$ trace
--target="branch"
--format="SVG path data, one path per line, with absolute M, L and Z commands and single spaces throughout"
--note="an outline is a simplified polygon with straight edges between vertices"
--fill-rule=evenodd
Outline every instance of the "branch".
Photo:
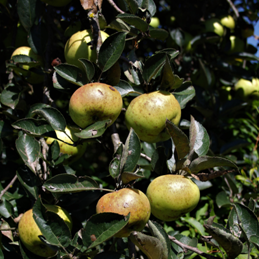
M 227 0 L 227 1 L 235 13 L 236 16 L 239 17 L 239 13 L 237 9 L 234 4 L 233 4 L 231 0 Z
M 111 132 L 111 137 L 114 148 L 114 154 L 121 143 L 120 138 L 120 137 L 117 130 L 116 125 L 113 123 L 110 128 Z
M 140 153 L 141 157 L 145 158 L 147 161 L 151 162 L 151 158 L 146 155 L 142 153 L 141 154 Z
M 120 9 L 114 2 L 113 0 L 108 0 L 108 1 L 119 13 L 124 14 L 125 12 Z
M 203 181 L 207 181 L 215 178 L 226 174 L 235 172 L 237 170 L 235 169 L 229 169 L 231 170 L 215 171 L 208 173 L 203 172 L 196 174 L 191 174 L 193 178 L 194 177 L 196 180 Z
M 1 191 L 0 195 L 0 199 L 1 201 L 2 197 L 13 184 L 16 180 L 17 179 L 17 175 L 14 176 L 14 177 L 8 185 Z
M 208 259 L 212 259 L 217 258 L 219 257 L 215 257 L 205 253 L 199 250 L 198 248 L 187 245 L 182 243 L 175 238 L 175 237 L 168 235 L 169 239 L 173 242 L 177 244 L 179 246 L 184 250 L 189 250 L 194 252 Z

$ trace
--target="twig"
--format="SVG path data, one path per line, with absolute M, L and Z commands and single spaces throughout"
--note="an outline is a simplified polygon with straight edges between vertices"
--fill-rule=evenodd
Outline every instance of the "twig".
M 237 17 L 239 17 L 239 13 L 237 9 L 234 4 L 233 4 L 231 0 L 227 0 L 227 1 L 235 13 Z
M 151 162 L 151 158 L 146 155 L 142 153 L 141 154 L 140 153 L 141 157 L 145 158 L 147 161 Z
M 237 170 L 235 169 L 229 169 L 231 170 L 216 171 L 210 172 L 212 173 L 207 173 L 203 172 L 196 174 L 191 174 L 193 178 L 194 177 L 196 180 L 203 181 L 207 181 L 215 178 L 226 174 L 235 172 Z
M 169 239 L 173 242 L 180 246 L 183 250 L 189 250 L 194 252 L 206 258 L 211 259 L 217 258 L 219 257 L 215 257 L 205 253 L 199 250 L 198 248 L 187 245 L 184 244 L 177 240 L 175 237 L 168 235 Z
M 16 180 L 17 179 L 17 175 L 15 175 L 9 184 L 1 191 L 0 195 L 0 199 L 1 201 L 2 197 L 13 184 Z
M 125 12 L 120 9 L 114 2 L 113 0 L 108 0 L 108 1 L 119 13 L 124 14 Z
M 117 131 L 116 125 L 113 123 L 110 128 L 111 132 L 111 137 L 114 148 L 114 154 L 121 143 L 120 138 L 120 137 Z
M 43 163 L 42 161 L 43 168 L 43 172 L 42 179 L 45 180 L 47 179 L 47 176 L 49 172 L 48 171 L 47 162 L 46 164 L 47 157 L 47 153 L 49 149 L 48 145 L 47 144 L 44 139 L 45 138 L 41 138 L 40 141 L 40 142 L 42 146 L 42 154 L 44 158 Z

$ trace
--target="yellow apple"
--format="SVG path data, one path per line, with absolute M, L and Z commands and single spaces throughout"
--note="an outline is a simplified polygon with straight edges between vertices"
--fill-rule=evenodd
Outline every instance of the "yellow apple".
M 235 21 L 232 16 L 229 15 L 221 17 L 220 21 L 222 25 L 232 30 L 235 28 Z
M 251 81 L 244 79 L 240 79 L 235 85 L 236 96 L 241 99 L 244 100 L 251 100 L 256 99 L 254 100 L 259 100 L 259 79 L 257 78 L 253 78 L 252 81 Z
M 121 112 L 122 106 L 122 98 L 119 92 L 113 87 L 109 85 L 101 83 L 95 82 L 97 83 L 90 83 L 80 87 L 73 94 L 70 99 L 69 106 L 69 114 L 72 119 L 79 127 L 84 128 L 98 121 L 110 119 L 112 122 L 107 126 L 110 126 L 117 118 Z
M 66 5 L 72 1 L 73 0 L 40 0 L 43 2 L 48 4 L 52 6 L 59 7 L 65 6 Z
M 125 122 L 129 130 L 132 127 L 138 136 L 140 140 L 151 143 L 168 140 L 170 137 L 165 127 L 167 119 L 174 123 L 175 125 L 179 124 L 181 116 L 181 108 L 179 103 L 174 96 L 174 95 L 166 91 L 157 91 L 149 93 L 140 95 L 132 100 L 128 107 L 126 111 L 125 118 Z
M 174 175 L 163 175 L 156 178 L 149 184 L 146 194 L 150 202 L 151 208 L 151 213 L 157 218 L 164 221 L 173 221 L 177 219 L 181 216 L 193 210 L 197 205 L 199 201 L 200 197 L 200 191 L 197 185 L 190 179 L 184 176 L 180 175 Z
M 132 231 L 142 231 L 150 217 L 150 204 L 148 199 L 144 193 L 136 189 L 124 188 L 117 191 L 110 193 L 106 194 L 99 199 L 97 204 L 96 209 L 97 214 L 106 212 L 110 212 L 115 213 L 126 216 L 130 213 L 130 218 L 128 224 L 114 236 L 119 237 L 128 237 Z
M 205 32 L 213 32 L 220 36 L 221 37 L 222 37 L 224 33 L 224 29 L 220 22 L 220 20 L 215 18 L 210 18 L 212 19 L 206 20 L 204 26 L 205 24 Z
M 55 255 L 56 251 L 52 249 L 48 246 L 42 242 L 38 236 L 42 235 L 42 234 L 38 226 L 33 218 L 33 213 L 32 208 L 24 213 L 20 221 L 19 222 L 18 228 L 19 236 L 21 241 L 28 250 L 37 255 L 43 257 L 51 257 Z M 72 227 L 72 219 L 68 212 L 64 209 L 56 205 L 43 205 L 46 207 L 47 211 L 50 211 L 55 213 L 61 218 L 62 218 L 67 225 L 70 231 L 71 231 Z
M 15 68 L 14 67 L 14 72 L 19 75 L 26 77 L 26 79 L 29 83 L 34 84 L 42 83 L 44 79 L 44 76 L 40 74 L 38 74 L 30 70 L 31 69 L 29 65 L 22 65 L 21 68 L 23 69 Z M 43 66 L 43 61 L 41 57 L 35 53 L 34 53 L 30 47 L 26 46 L 23 46 L 18 48 L 12 53 L 11 58 L 11 60 L 14 56 L 19 55 L 24 55 L 30 57 L 34 60 L 38 62 L 38 64 L 36 68 Z M 23 71 L 23 70 L 27 70 L 28 71 Z
M 68 41 L 67 41 L 65 46 L 64 51 L 65 58 L 67 63 L 70 64 L 77 66 L 83 70 L 84 70 L 84 68 L 82 64 L 78 59 L 82 58 L 90 60 L 92 62 L 96 62 L 97 55 L 96 50 L 91 48 L 90 42 L 93 40 L 93 36 L 92 31 L 90 29 L 86 30 L 80 31 L 72 35 Z M 104 40 L 109 37 L 109 35 L 101 30 L 101 35 L 102 41 L 106 41 Z
M 158 17 L 152 17 L 149 25 L 155 28 L 158 28 L 160 24 L 160 21 Z
M 65 144 L 68 143 L 72 144 L 77 141 L 78 141 L 79 138 L 73 134 L 75 133 L 71 128 L 67 127 L 65 129 L 66 135 L 64 132 L 55 130 L 58 139 L 65 141 L 67 143 L 61 142 L 63 141 L 57 140 L 60 148 L 60 153 L 65 154 L 72 155 L 68 159 L 64 161 L 64 164 L 70 164 L 74 162 L 80 158 L 85 152 L 87 147 L 87 143 L 85 142 L 81 144 L 76 146 L 71 146 L 73 145 Z M 47 138 L 46 143 L 49 145 L 56 139 L 52 138 L 48 137 L 50 138 Z

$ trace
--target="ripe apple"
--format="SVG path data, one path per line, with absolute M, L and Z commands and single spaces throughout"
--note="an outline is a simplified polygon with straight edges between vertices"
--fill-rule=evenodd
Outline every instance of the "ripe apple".
M 136 189 L 124 188 L 117 191 L 110 193 L 108 193 L 101 197 L 98 202 L 96 207 L 96 211 L 99 215 L 99 213 L 110 212 L 120 214 L 126 216 L 130 213 L 130 218 L 128 224 L 114 236 L 119 237 L 125 237 L 129 236 L 132 231 L 142 231 L 150 216 L 150 204 L 148 199 L 144 193 Z
M 158 17 L 152 17 L 149 25 L 153 27 L 154 28 L 158 28 L 160 25 L 160 21 Z
M 44 79 L 44 76 L 36 73 L 30 70 L 30 66 L 28 65 L 23 65 L 20 67 L 24 70 L 30 71 L 27 74 L 27 71 L 26 74 L 22 70 L 18 68 L 14 68 L 14 72 L 19 75 L 25 76 L 27 81 L 32 84 L 35 84 L 42 83 Z M 39 67 L 43 66 L 43 61 L 41 57 L 35 53 L 34 53 L 30 47 L 26 46 L 23 46 L 18 48 L 12 53 L 11 58 L 11 60 L 14 56 L 19 55 L 23 55 L 31 57 L 34 60 L 39 62 L 37 67 Z
M 85 142 L 79 145 L 75 146 L 69 145 L 61 141 L 57 140 L 58 143 L 60 148 L 60 153 L 65 154 L 72 155 L 66 160 L 65 160 L 64 164 L 70 164 L 74 162 L 80 158 L 85 152 L 87 147 L 87 143 Z M 78 140 L 79 138 L 73 134 L 75 133 L 71 128 L 67 127 L 65 129 L 66 135 L 64 132 L 55 130 L 58 139 L 60 139 L 68 143 L 72 144 Z M 49 145 L 56 139 L 48 137 L 46 141 L 47 144 Z
M 140 140 L 151 143 L 168 140 L 170 136 L 167 132 L 165 125 L 167 119 L 174 123 L 175 125 L 179 124 L 181 116 L 181 108 L 179 103 L 174 96 L 170 93 L 166 91 L 156 91 L 149 93 L 140 95 L 132 100 L 127 109 L 125 116 L 125 123 L 129 130 L 132 127 L 140 139 Z
M 84 70 L 84 68 L 80 61 L 77 59 L 84 58 L 89 60 L 92 62 L 96 62 L 97 54 L 95 49 L 92 49 L 91 45 L 88 44 L 93 40 L 93 36 L 92 32 L 89 28 L 88 30 L 79 31 L 71 36 L 66 43 L 64 50 L 64 52 L 65 58 L 67 63 L 77 66 L 83 70 Z M 109 37 L 109 35 L 101 30 L 101 35 L 102 41 L 106 41 L 104 40 Z
M 73 0 L 40 0 L 43 2 L 48 4 L 52 6 L 59 7 L 65 6 L 66 5 L 72 1 Z
M 19 236 L 21 241 L 25 246 L 28 250 L 37 255 L 43 257 L 50 257 L 55 255 L 56 251 L 52 249 L 48 246 L 42 242 L 38 236 L 42 235 L 42 234 L 38 226 L 33 218 L 33 213 L 32 208 L 24 213 L 20 221 L 18 226 Z M 67 225 L 70 231 L 71 231 L 72 227 L 72 219 L 68 212 L 64 209 L 56 205 L 44 205 L 47 209 L 47 211 L 50 211 L 55 213 L 62 218 Z
M 235 21 L 232 16 L 228 15 L 221 17 L 220 22 L 222 25 L 232 30 L 235 28 Z
M 241 99 L 244 100 L 254 99 L 258 100 L 259 98 L 259 79 L 257 78 L 253 78 L 252 81 L 251 81 L 244 79 L 240 79 L 235 85 L 236 96 Z
M 193 210 L 197 205 L 199 201 L 200 197 L 200 191 L 197 185 L 190 179 L 184 176 L 180 175 L 171 175 L 163 175 L 156 178 L 149 184 L 146 194 L 150 202 L 151 208 L 151 213 L 157 218 L 164 221 L 173 221 L 177 219 L 182 215 Z
M 69 106 L 69 114 L 72 119 L 79 127 L 84 128 L 93 123 L 99 121 L 100 121 L 109 119 L 113 121 L 107 126 L 109 126 L 116 120 L 120 113 L 122 108 L 122 98 L 119 92 L 113 87 L 109 85 L 102 83 L 97 82 L 95 83 L 90 83 L 80 87 L 73 94 L 70 99 Z
M 217 34 L 221 37 L 222 37 L 224 33 L 224 29 L 220 22 L 220 20 L 215 18 L 210 18 L 212 19 L 206 20 L 204 26 L 205 24 L 205 32 L 213 32 Z

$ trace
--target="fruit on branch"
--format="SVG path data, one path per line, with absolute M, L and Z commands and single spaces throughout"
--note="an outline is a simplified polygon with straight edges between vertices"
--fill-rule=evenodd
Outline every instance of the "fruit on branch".
M 197 205 L 199 201 L 200 197 L 200 191 L 197 185 L 190 179 L 184 176 L 180 175 L 171 175 L 163 175 L 156 178 L 149 184 L 146 194 L 150 202 L 151 208 L 151 213 L 157 218 L 164 221 L 173 221 L 177 219 L 181 216 L 193 210 Z
M 132 100 L 127 109 L 125 116 L 125 122 L 129 130 L 132 127 L 140 139 L 140 140 L 151 143 L 168 140 L 170 136 L 165 128 L 167 119 L 174 123 L 175 125 L 179 124 L 181 116 L 181 108 L 179 103 L 175 97 L 170 93 L 166 91 L 157 91 L 141 95 Z
M 79 140 L 79 138 L 74 134 L 75 132 L 70 127 L 66 127 L 65 129 L 65 133 L 62 131 L 55 130 L 58 139 L 61 139 L 56 141 L 58 142 L 60 149 L 60 153 L 69 155 L 72 157 L 70 157 L 64 161 L 64 164 L 70 164 L 74 162 L 80 158 L 85 152 L 87 147 L 87 143 L 85 142 L 82 143 L 76 146 L 68 145 L 71 144 L 75 144 L 73 143 Z M 50 137 L 46 139 L 46 142 L 49 146 L 56 139 Z M 62 140 L 64 141 L 59 141 Z M 70 144 L 65 144 L 68 143 Z
M 13 68 L 14 72 L 19 75 L 22 76 L 24 76 L 29 83 L 34 84 L 42 83 L 44 79 L 44 76 L 41 74 L 36 73 L 31 70 L 33 68 L 41 68 L 39 67 L 43 66 L 43 61 L 41 57 L 35 53 L 33 51 L 30 47 L 26 46 L 23 46 L 18 48 L 12 53 L 11 58 L 12 59 L 14 58 L 12 57 L 19 55 L 23 55 L 27 56 L 31 58 L 35 61 L 39 63 L 38 64 L 36 67 L 34 63 L 33 67 L 28 64 L 19 66 L 21 67 L 17 67 Z
M 96 82 L 87 84 L 77 89 L 73 94 L 70 99 L 69 106 L 69 114 L 72 119 L 79 127 L 84 128 L 93 123 L 99 121 L 110 119 L 111 123 L 107 126 L 109 126 L 116 120 L 120 113 L 122 108 L 122 98 L 118 90 L 111 86 L 103 83 Z
M 96 62 L 97 57 L 96 48 L 91 46 L 91 42 L 93 39 L 93 35 L 92 31 L 89 29 L 87 30 L 79 31 L 71 36 L 66 43 L 64 50 L 64 52 L 65 58 L 67 63 L 77 66 L 83 70 L 84 70 L 84 68 L 82 64 L 78 59 L 87 59 L 91 61 L 92 62 Z M 101 30 L 101 35 L 102 41 L 106 41 L 104 40 L 109 37 L 109 35 Z
M 160 21 L 158 17 L 152 17 L 149 25 L 155 28 L 158 28 L 160 25 Z
M 235 21 L 231 15 L 227 15 L 220 18 L 220 23 L 224 26 L 232 30 L 235 28 Z
M 119 237 L 125 237 L 129 236 L 132 231 L 141 231 L 144 229 L 145 225 L 149 219 L 151 211 L 150 204 L 148 199 L 144 193 L 136 189 L 124 188 L 117 191 L 111 192 L 113 193 L 108 193 L 101 197 L 98 202 L 96 207 L 96 211 L 99 215 L 99 213 L 110 212 L 115 213 L 126 216 L 130 213 L 130 218 L 128 224 L 114 236 Z
M 259 79 L 257 78 L 253 78 L 252 81 L 251 81 L 244 79 L 240 79 L 235 85 L 236 97 L 241 99 L 244 100 L 254 100 L 252 99 L 258 100 L 259 98 Z
M 72 1 L 73 0 L 40 0 L 43 2 L 48 4 L 52 6 L 59 7 L 65 6 L 66 5 Z
M 224 29 L 220 22 L 220 20 L 215 18 L 210 18 L 212 19 L 206 20 L 204 26 L 205 24 L 205 32 L 213 32 L 220 36 L 221 37 L 222 37 L 224 33 Z
M 56 251 L 51 248 L 48 246 L 43 242 L 42 242 L 38 236 L 42 235 L 42 234 L 38 226 L 33 217 L 33 210 L 31 209 L 24 213 L 20 221 L 18 226 L 19 236 L 21 241 L 28 250 L 37 255 L 43 257 L 48 257 L 56 255 Z M 43 205 L 46 207 L 47 211 L 50 211 L 57 214 L 60 218 L 62 218 L 67 225 L 70 231 L 71 231 L 72 227 L 72 219 L 68 212 L 64 209 L 56 205 Z

